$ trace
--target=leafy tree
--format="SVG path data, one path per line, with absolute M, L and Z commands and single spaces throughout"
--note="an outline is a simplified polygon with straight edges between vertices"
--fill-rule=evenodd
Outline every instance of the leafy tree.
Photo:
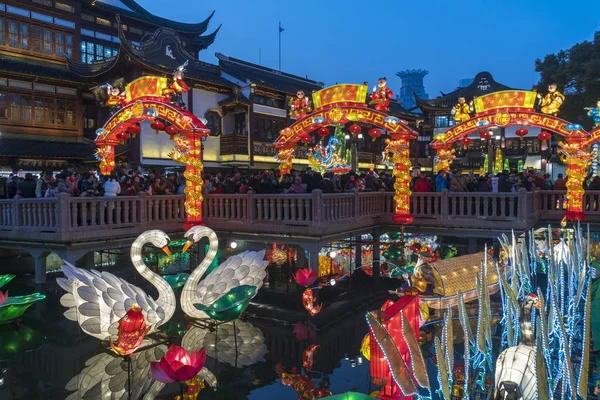
M 565 102 L 557 116 L 568 121 L 582 124 L 587 130 L 593 126 L 592 118 L 587 117 L 587 111 L 583 108 L 595 106 L 600 97 L 600 31 L 596 31 L 593 40 L 575 44 L 570 49 L 562 50 L 555 54 L 547 54 L 543 60 L 537 59 L 535 63 L 536 71 L 540 73 L 540 79 L 537 90 L 544 94 L 548 85 L 554 83 L 558 84 L 558 89 L 563 91 L 566 97 Z

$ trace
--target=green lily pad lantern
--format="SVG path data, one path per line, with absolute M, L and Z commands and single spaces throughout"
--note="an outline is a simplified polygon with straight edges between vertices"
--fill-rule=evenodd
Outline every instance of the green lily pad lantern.
M 27 309 L 36 302 L 45 299 L 45 295 L 39 293 L 35 293 L 30 295 L 8 297 L 8 291 L 4 292 L 0 291 L 0 323 L 9 322 L 20 318 Z M 0 275 L 0 287 L 5 285 L 15 277 L 15 275 Z
M 206 306 L 202 304 L 194 304 L 198 309 L 204 312 L 214 319 L 221 321 L 228 322 L 238 318 L 247 308 L 256 291 L 256 287 L 247 285 L 243 285 L 234 288 L 209 306 Z

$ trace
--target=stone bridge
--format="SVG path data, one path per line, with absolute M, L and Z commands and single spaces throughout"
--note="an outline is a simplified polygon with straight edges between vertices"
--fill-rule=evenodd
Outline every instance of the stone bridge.
M 0 248 L 24 249 L 36 259 L 36 272 L 45 271 L 45 258 L 49 252 L 55 252 L 62 258 L 74 262 L 90 252 L 104 249 L 128 247 L 138 234 L 150 229 L 160 229 L 175 236 L 183 234 L 182 226 L 185 221 L 184 196 L 147 196 L 143 193 L 138 196 L 106 198 L 86 197 L 70 197 L 64 193 L 55 198 L 0 200 Z M 223 238 L 237 238 L 252 241 L 294 243 L 302 246 L 316 259 L 319 249 L 331 241 L 360 235 L 398 230 L 399 226 L 390 222 L 394 211 L 393 192 L 379 192 L 324 194 L 316 190 L 309 194 L 283 194 L 207 195 L 204 202 L 204 221 Z M 415 221 L 408 231 L 445 233 L 451 235 L 493 237 L 512 229 L 523 231 L 540 222 L 557 222 L 561 220 L 566 209 L 565 192 L 543 191 L 527 192 L 523 189 L 517 193 L 457 193 L 445 191 L 438 193 L 413 193 L 411 200 L 411 211 Z M 588 192 L 584 197 L 584 210 L 590 222 L 600 221 L 600 192 Z

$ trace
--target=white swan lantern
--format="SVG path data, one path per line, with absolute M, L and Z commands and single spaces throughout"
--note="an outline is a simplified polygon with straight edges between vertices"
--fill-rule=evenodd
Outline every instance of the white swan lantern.
M 61 304 L 69 309 L 65 313 L 66 318 L 73 321 L 77 321 L 84 332 L 101 340 L 114 339 L 118 333 L 118 322 L 133 305 L 140 307 L 148 328 L 153 330 L 166 323 L 173 316 L 176 306 L 176 300 L 174 292 L 167 282 L 159 275 L 151 271 L 142 260 L 142 249 L 145 244 L 149 243 L 164 250 L 166 254 L 170 255 L 168 244 L 170 240 L 166 234 L 159 230 L 151 230 L 143 233 L 135 240 L 131 247 L 130 256 L 136 270 L 157 289 L 159 294 L 158 299 L 154 300 L 141 289 L 110 273 L 77 268 L 66 261 L 61 268 L 67 278 L 56 279 L 59 286 L 68 292 L 61 297 Z
M 256 252 L 252 251 L 247 251 L 231 257 L 221 264 L 203 280 L 201 279 L 215 258 L 218 247 L 218 237 L 212 229 L 202 226 L 194 226 L 187 231 L 184 236 L 187 240 L 186 244 L 183 249 L 184 253 L 192 245 L 206 236 L 209 240 L 209 249 L 206 256 L 189 277 L 182 291 L 181 298 L 181 305 L 184 313 L 190 317 L 198 319 L 206 319 L 210 318 L 222 321 L 230 321 L 236 319 L 247 307 L 250 301 L 262 286 L 265 278 L 268 261 L 264 260 L 265 251 Z

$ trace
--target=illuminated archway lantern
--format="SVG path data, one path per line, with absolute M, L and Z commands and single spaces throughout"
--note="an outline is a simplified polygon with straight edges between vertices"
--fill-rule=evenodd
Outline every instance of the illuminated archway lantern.
M 114 156 L 115 148 L 119 143 L 129 139 L 129 134 L 133 137 L 142 131 L 138 123 L 145 121 L 152 121 L 150 127 L 158 133 L 164 130 L 173 139 L 178 135 L 174 149 L 169 155 L 174 161 L 183 163 L 187 166 L 184 175 L 186 179 L 186 186 L 185 193 L 186 197 L 185 206 L 187 217 L 185 225 L 186 229 L 192 226 L 202 224 L 202 174 L 203 168 L 201 152 L 201 138 L 207 136 L 210 132 L 198 117 L 171 101 L 171 95 L 182 92 L 186 92 L 189 88 L 183 80 L 183 65 L 174 74 L 172 79 L 154 76 L 144 76 L 129 83 L 125 88 L 124 92 L 116 96 L 122 99 L 120 109 L 112 115 L 102 128 L 98 129 L 95 143 L 97 147 L 96 156 L 100 163 L 101 174 L 109 174 L 115 167 Z
M 487 140 L 491 138 L 491 132 L 487 130 L 483 130 L 485 131 L 481 131 L 479 135 L 482 140 Z
M 307 134 L 316 131 L 319 136 L 323 137 L 329 134 L 328 126 L 334 124 L 344 124 L 350 121 L 357 122 L 350 127 L 350 132 L 357 134 L 363 130 L 358 123 L 373 125 L 381 130 L 378 135 L 372 130 L 368 131 L 372 138 L 380 137 L 385 131 L 389 136 L 386 152 L 390 154 L 395 166 L 393 172 L 396 177 L 395 189 L 396 211 L 392 221 L 405 224 L 412 222 L 409 208 L 411 192 L 409 188 L 410 180 L 410 172 L 409 141 L 419 134 L 402 121 L 383 112 L 368 108 L 366 101 L 368 89 L 367 85 L 346 84 L 332 86 L 312 93 L 314 109 L 312 113 L 301 119 L 297 120 L 290 127 L 283 129 L 273 145 L 279 150 L 277 155 L 281 177 L 290 171 L 292 167 L 294 147 Z
M 464 145 L 464 149 L 467 149 L 468 147 L 473 141 L 472 139 L 468 137 L 465 137 L 459 141 Z
M 561 143 L 560 153 L 563 160 L 568 165 L 567 172 L 568 179 L 567 192 L 568 209 L 565 215 L 568 219 L 579 220 L 585 218 L 582 210 L 583 188 L 583 181 L 586 175 L 586 171 L 591 161 L 591 154 L 587 151 L 591 145 L 600 140 L 600 127 L 588 133 L 578 124 L 572 124 L 553 115 L 536 112 L 534 108 L 537 95 L 534 91 L 510 90 L 491 93 L 474 99 L 475 113 L 473 117 L 450 128 L 443 133 L 436 135 L 430 147 L 436 149 L 438 162 L 442 167 L 435 166 L 436 171 L 448 168 L 453 158 L 452 144 L 472 134 L 476 134 L 482 127 L 493 126 L 503 127 L 512 126 L 522 126 L 516 132 L 521 139 L 529 133 L 523 126 L 539 128 L 544 131 L 537 138 L 549 140 L 552 132 L 562 136 L 565 141 Z
M 528 134 L 528 130 L 525 128 L 520 128 L 515 131 L 515 133 L 518 137 L 519 135 L 520 140 L 524 140 L 522 139 Z

